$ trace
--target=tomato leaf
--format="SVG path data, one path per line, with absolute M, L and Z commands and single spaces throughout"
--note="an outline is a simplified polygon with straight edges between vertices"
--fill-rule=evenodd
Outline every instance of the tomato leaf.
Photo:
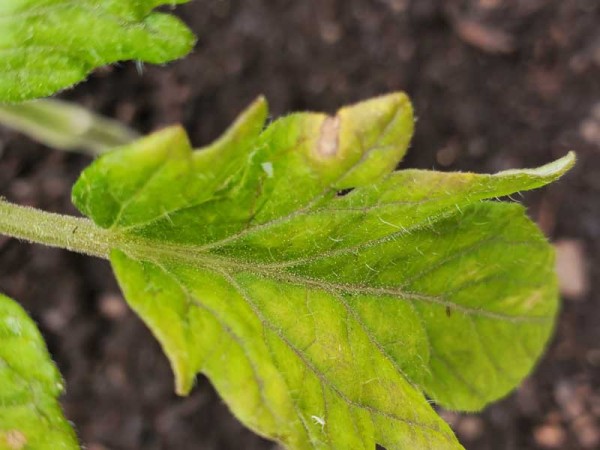
M 342 109 L 333 117 L 313 113 L 293 114 L 262 128 L 268 112 L 264 100 L 258 99 L 219 140 L 207 148 L 193 151 L 182 128 L 169 128 L 99 158 L 85 170 L 73 190 L 74 204 L 97 224 L 111 231 L 111 262 L 127 300 L 159 339 L 174 368 L 178 393 L 187 394 L 197 373 L 207 374 L 236 416 L 248 427 L 293 449 L 373 449 L 376 442 L 390 449 L 461 448 L 450 429 L 433 410 L 425 396 L 450 409 L 476 410 L 508 393 L 531 370 L 547 342 L 558 306 L 551 247 L 519 205 L 488 200 L 544 185 L 560 177 L 573 163 L 573 154 L 539 169 L 510 171 L 492 175 L 411 170 L 393 171 L 407 149 L 413 127 L 412 107 L 404 94 L 392 94 Z
M 159 5 L 185 3 L 187 0 L 0 0 L 0 95 L 0 102 L 15 102 L 49 95 L 83 80 L 93 69 L 114 62 L 131 59 L 158 64 L 182 57 L 190 51 L 194 43 L 194 38 L 191 32 L 180 20 L 169 14 L 152 12 Z
M 0 450 L 20 450 L 24 449 L 47 450 L 61 449 L 68 450 L 79 449 L 75 433 L 61 412 L 57 399 L 64 389 L 62 378 L 51 360 L 42 337 L 34 323 L 20 306 L 8 297 L 0 294 L 0 387 Z

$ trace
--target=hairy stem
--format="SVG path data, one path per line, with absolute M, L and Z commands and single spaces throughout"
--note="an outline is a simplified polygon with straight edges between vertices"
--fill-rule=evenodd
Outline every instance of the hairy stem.
M 0 234 L 32 242 L 65 249 L 89 255 L 107 259 L 110 249 L 111 236 L 110 232 L 95 225 L 90 220 L 47 212 L 10 203 L 4 200 L 0 200 Z
M 0 123 L 24 133 L 36 140 L 53 148 L 87 153 L 93 156 L 100 154 L 115 147 L 127 144 L 138 137 L 136 132 L 116 121 L 96 114 L 78 105 L 55 99 L 45 99 L 16 104 L 0 104 Z

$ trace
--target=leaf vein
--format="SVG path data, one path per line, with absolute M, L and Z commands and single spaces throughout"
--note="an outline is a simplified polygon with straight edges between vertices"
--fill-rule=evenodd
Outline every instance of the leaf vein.
M 245 299 L 259 317 L 267 326 L 314 374 L 319 379 L 341 398 L 347 403 L 357 408 L 363 409 L 373 414 L 380 415 L 389 419 L 404 423 L 413 427 L 417 427 L 429 430 L 439 434 L 450 442 L 454 442 L 452 438 L 435 426 L 415 421 L 384 411 L 379 410 L 371 406 L 350 399 L 342 392 L 326 377 L 315 367 L 312 362 L 285 337 L 276 326 L 267 321 L 248 294 L 234 278 L 228 272 L 220 271 L 221 275 L 231 284 L 241 297 Z

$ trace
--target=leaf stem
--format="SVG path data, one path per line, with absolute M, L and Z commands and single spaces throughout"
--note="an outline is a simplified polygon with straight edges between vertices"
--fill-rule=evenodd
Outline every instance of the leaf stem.
M 111 248 L 111 234 L 108 230 L 102 229 L 87 219 L 51 213 L 10 203 L 4 200 L 0 200 L 0 234 L 32 242 L 65 249 L 89 255 L 107 259 Z

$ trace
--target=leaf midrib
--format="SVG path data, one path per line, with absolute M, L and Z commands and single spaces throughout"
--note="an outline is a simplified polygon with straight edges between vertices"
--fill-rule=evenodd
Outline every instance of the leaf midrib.
M 511 315 L 479 308 L 469 307 L 450 301 L 444 296 L 404 290 L 400 287 L 392 286 L 380 286 L 374 287 L 357 284 L 341 283 L 290 273 L 287 268 L 353 252 L 387 242 L 433 224 L 455 214 L 454 209 L 433 217 L 428 217 L 410 227 L 377 239 L 373 239 L 354 246 L 337 249 L 322 253 L 314 257 L 267 264 L 243 260 L 229 256 L 221 256 L 206 252 L 204 247 L 159 242 L 153 239 L 127 234 L 121 234 L 117 230 L 111 231 L 110 247 L 122 251 L 134 259 L 164 265 L 185 265 L 196 268 L 216 269 L 232 276 L 247 273 L 262 278 L 266 278 L 289 284 L 314 287 L 333 294 L 386 296 L 409 301 L 417 301 L 437 305 L 466 315 L 514 323 L 551 323 L 553 316 Z

